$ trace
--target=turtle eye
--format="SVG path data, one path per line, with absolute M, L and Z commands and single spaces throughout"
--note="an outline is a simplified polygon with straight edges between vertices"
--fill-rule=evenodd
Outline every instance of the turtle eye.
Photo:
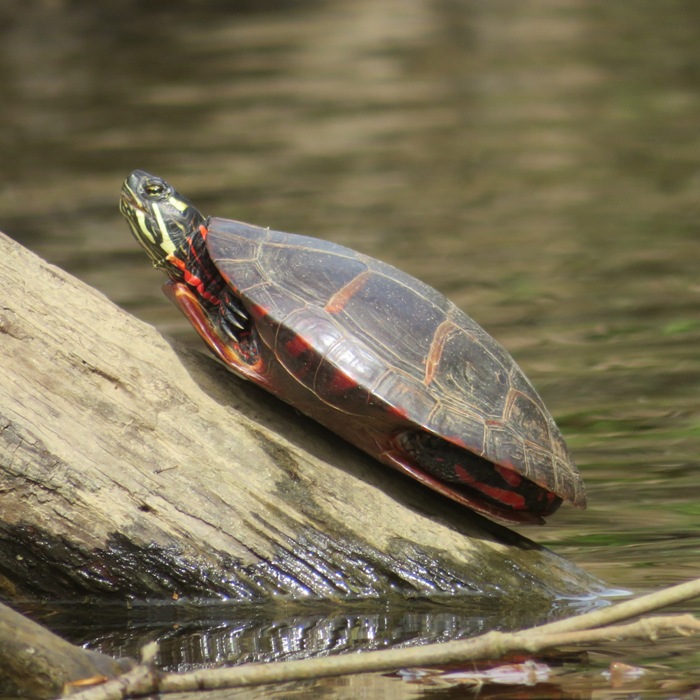
M 147 182 L 144 186 L 144 191 L 146 195 L 150 198 L 157 198 L 161 196 L 167 192 L 167 186 L 161 181 L 154 180 L 154 181 Z

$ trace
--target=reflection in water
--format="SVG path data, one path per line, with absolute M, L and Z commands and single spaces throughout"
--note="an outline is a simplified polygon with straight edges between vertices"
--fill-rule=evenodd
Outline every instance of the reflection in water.
M 509 349 L 539 389 L 568 439 L 589 486 L 589 511 L 561 510 L 552 525 L 533 534 L 616 586 L 645 588 L 697 575 L 699 411 L 698 216 L 700 89 L 699 4 L 546 2 L 460 3 L 449 0 L 391 0 L 384 2 L 170 3 L 149 8 L 137 2 L 103 5 L 37 1 L 0 9 L 3 40 L 0 44 L 0 228 L 107 293 L 113 300 L 167 331 L 191 338 L 191 331 L 159 295 L 159 276 L 147 267 L 115 209 L 125 174 L 139 166 L 166 176 L 207 212 L 336 240 L 403 267 L 449 295 Z
M 138 657 L 139 651 L 148 641 L 157 640 L 159 645 L 158 665 L 164 669 L 184 671 L 204 665 L 278 661 L 424 644 L 471 637 L 491 629 L 510 630 L 519 628 L 522 623 L 519 612 L 503 609 L 503 601 L 485 596 L 475 597 L 471 601 L 461 600 L 459 606 L 416 600 L 399 604 L 376 600 L 355 601 L 343 606 L 316 601 L 290 602 L 280 606 L 256 606 L 227 602 L 167 602 L 122 606 L 106 604 L 50 604 L 25 607 L 25 612 L 71 641 L 116 657 Z M 570 614 L 586 612 L 598 606 L 601 601 L 592 596 L 589 600 L 567 601 L 550 613 L 548 622 Z

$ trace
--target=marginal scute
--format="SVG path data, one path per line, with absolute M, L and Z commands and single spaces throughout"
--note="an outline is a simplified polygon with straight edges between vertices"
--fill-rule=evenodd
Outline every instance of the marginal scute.
M 510 468 L 534 481 L 530 475 L 527 463 L 527 451 L 523 440 L 519 433 L 510 426 L 501 424 L 497 425 L 491 424 L 486 426 L 486 442 L 484 454 L 497 463 Z
M 423 425 L 428 422 L 430 416 L 439 406 L 439 400 L 422 385 L 417 385 L 415 379 L 394 371 L 387 367 L 380 380 L 373 388 L 373 394 L 381 398 L 384 403 L 393 406 L 410 407 L 408 415 L 412 422 L 418 425 Z

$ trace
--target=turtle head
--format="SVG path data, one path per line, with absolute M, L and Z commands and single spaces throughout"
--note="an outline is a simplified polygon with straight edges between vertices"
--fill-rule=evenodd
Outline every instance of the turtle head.
M 204 218 L 188 199 L 184 197 L 162 179 L 140 170 L 135 170 L 129 175 L 122 188 L 120 204 L 120 210 L 128 222 L 134 236 L 144 248 L 155 266 L 167 272 L 175 271 L 176 267 L 171 262 L 173 257 L 181 259 L 185 256 L 189 240 L 205 222 Z

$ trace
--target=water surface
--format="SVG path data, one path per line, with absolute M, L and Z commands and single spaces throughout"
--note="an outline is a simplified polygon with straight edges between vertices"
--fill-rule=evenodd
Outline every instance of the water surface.
M 589 510 L 562 509 L 545 528 L 526 532 L 617 588 L 645 591 L 699 576 L 700 343 L 700 130 L 700 5 L 685 1 L 621 3 L 546 0 L 457 3 L 449 0 L 329 1 L 241 3 L 120 3 L 108 8 L 88 3 L 38 1 L 0 9 L 0 229 L 107 294 L 116 303 L 172 335 L 191 339 L 194 333 L 159 293 L 160 280 L 132 239 L 116 208 L 121 180 L 137 166 L 160 174 L 190 196 L 205 212 L 331 239 L 393 263 L 444 291 L 508 348 L 539 390 L 566 436 L 588 484 Z

